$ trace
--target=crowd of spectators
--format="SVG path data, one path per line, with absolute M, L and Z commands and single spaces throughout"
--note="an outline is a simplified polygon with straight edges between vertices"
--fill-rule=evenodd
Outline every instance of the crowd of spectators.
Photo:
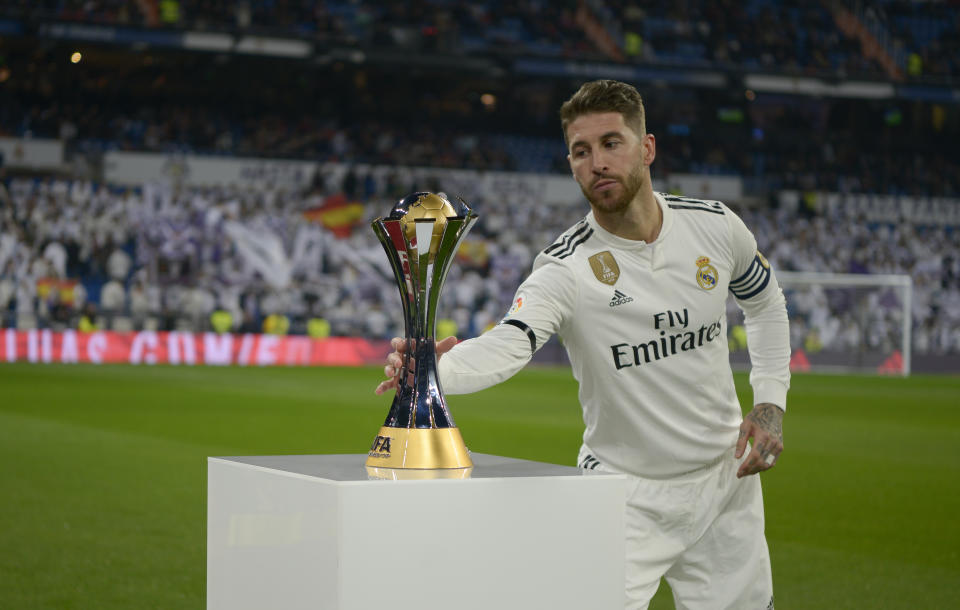
M 711 66 L 734 66 L 754 70 L 774 70 L 793 74 L 884 77 L 883 67 L 864 56 L 859 40 L 845 36 L 838 28 L 827 3 L 798 0 L 750 0 L 724 0 L 709 2 L 637 3 L 624 0 L 610 0 L 606 3 L 611 16 L 623 15 L 618 31 L 632 61 L 654 61 Z
M 906 274 L 911 278 L 913 348 L 920 353 L 960 352 L 960 242 L 957 238 L 958 227 L 921 226 L 906 222 L 891 223 L 869 222 L 840 206 L 816 214 L 802 213 L 790 209 L 744 210 L 742 215 L 757 237 L 758 247 L 778 270 L 819 273 Z M 793 346 L 846 352 L 873 351 L 888 353 L 900 344 L 904 310 L 903 294 L 893 287 L 798 287 L 787 290 Z
M 641 3 L 628 0 L 556 1 L 541 0 L 469 2 L 446 0 L 419 0 L 414 2 L 267 0 L 147 0 L 140 2 L 108 0 L 17 0 L 6 2 L 0 15 L 29 20 L 41 19 L 152 28 L 270 34 L 365 47 L 397 48 L 457 54 L 479 53 L 685 64 L 772 70 L 797 74 L 880 77 L 891 75 L 876 59 L 863 52 L 861 39 L 843 33 L 837 25 L 837 11 L 850 11 L 886 42 L 908 78 L 955 76 L 960 68 L 960 21 L 956 7 L 944 2 L 824 0 L 813 2 L 798 0 L 685 0 L 667 3 Z M 587 22 L 601 24 L 590 36 Z M 613 41 L 609 46 L 598 38 Z
M 737 67 L 803 75 L 886 79 L 892 77 L 909 80 L 934 79 L 955 79 L 960 70 L 960 13 L 954 3 L 886 0 L 865 3 L 848 0 L 812 2 L 801 0 L 739 0 L 689 1 L 645 4 L 622 0 L 606 0 L 604 13 L 610 28 L 622 42 L 630 61 Z M 840 10 L 853 15 L 890 56 L 899 72 L 893 73 L 872 54 L 865 52 L 863 39 L 843 32 L 837 23 Z
M 76 182 L 14 179 L 0 205 L 0 315 L 5 326 L 66 328 L 85 315 L 98 326 L 116 329 L 209 330 L 213 311 L 229 312 L 229 330 L 260 333 L 271 314 L 287 318 L 286 332 L 307 333 L 310 319 L 322 319 L 331 334 L 385 338 L 402 332 L 397 290 L 382 249 L 366 224 L 392 205 L 386 184 L 374 184 L 357 229 L 338 235 L 304 215 L 340 191 L 319 182 L 305 190 L 213 188 L 180 190 L 155 184 L 132 190 Z M 837 210 L 824 215 L 782 209 L 744 211 L 744 218 L 757 234 L 759 246 L 778 270 L 909 274 L 913 279 L 913 348 L 922 353 L 960 353 L 960 253 L 955 228 L 866 222 Z M 476 335 L 500 319 L 538 251 L 584 212 L 575 206 L 547 206 L 526 194 L 521 201 L 471 200 L 481 217 L 446 284 L 440 310 L 462 337 Z M 822 288 L 789 294 L 795 346 L 808 346 L 813 334 L 818 348 L 853 351 L 898 346 L 903 309 L 895 291 Z M 413 191 L 418 189 L 402 171 L 390 183 L 390 189 Z M 244 246 L 244 235 L 255 235 L 259 254 Z M 68 282 L 69 290 L 43 290 L 53 282 Z
M 62 139 L 78 152 L 112 150 L 316 160 L 329 162 L 372 163 L 488 170 L 517 170 L 516 161 L 502 145 L 488 134 L 464 133 L 442 125 L 385 123 L 374 120 L 348 123 L 315 115 L 292 117 L 279 114 L 232 121 L 214 107 L 175 105 L 159 108 L 144 106 L 129 114 L 119 112 L 115 115 L 99 105 L 85 107 L 76 104 L 63 107 L 57 104 L 54 112 L 35 106 L 22 123 L 23 130 L 34 137 L 52 137 Z
M 908 79 L 931 77 L 942 80 L 953 80 L 960 71 L 960 14 L 955 3 L 947 2 L 914 2 L 907 0 L 881 0 L 864 4 L 862 14 L 866 24 L 875 24 L 881 33 L 886 33 L 892 41 L 891 45 Z
M 658 137 L 657 179 L 679 173 L 740 175 L 750 195 L 772 195 L 782 189 L 960 198 L 960 111 L 955 103 L 781 95 L 748 90 L 735 75 L 745 70 L 830 78 L 892 78 L 860 38 L 840 31 L 837 11 L 850 11 L 894 55 L 907 82 L 953 82 L 960 71 L 960 12 L 951 3 L 736 0 L 635 3 L 621 0 L 490 2 L 423 0 L 409 3 L 185 0 L 15 0 L 0 7 L 0 19 L 19 19 L 30 28 L 52 20 L 183 31 L 191 30 L 290 36 L 313 42 L 427 55 L 496 57 L 504 72 L 495 77 L 336 61 L 328 65 L 216 54 L 92 48 L 78 64 L 66 61 L 65 44 L 25 37 L 0 39 L 0 135 L 60 139 L 73 159 L 95 161 L 103 151 L 121 150 L 287 158 L 393 166 L 398 170 L 385 183 L 364 179 L 332 188 L 321 181 L 305 191 L 230 188 L 181 190 L 151 183 L 133 191 L 83 180 L 12 180 L 0 203 L 0 314 L 5 325 L 74 325 L 78 318 L 113 328 L 206 328 L 212 311 L 226 312 L 232 330 L 260 331 L 273 314 L 289 318 L 289 332 L 306 332 L 309 320 L 323 319 L 333 334 L 381 337 L 396 333 L 400 322 L 393 282 L 378 243 L 367 229 L 340 238 L 303 215 L 340 191 L 363 204 L 365 220 L 386 210 L 397 196 L 418 189 L 406 168 L 425 167 L 569 173 L 555 112 L 573 85 L 556 78 L 512 74 L 511 59 L 522 56 L 716 69 L 730 74 L 727 88 L 669 86 L 642 82 L 649 130 Z M 779 269 L 910 274 L 914 279 L 914 341 L 917 351 L 960 352 L 960 263 L 955 228 L 870 224 L 853 217 L 802 214 L 778 209 L 745 212 L 768 256 Z M 583 212 L 527 200 L 506 202 L 476 200 L 484 219 L 473 232 L 465 258 L 455 265 L 443 305 L 463 336 L 475 335 L 499 318 L 537 250 Z M 873 348 L 896 343 L 901 309 L 892 293 L 819 288 L 792 294 L 794 343 L 833 349 Z M 271 261 L 248 257 L 243 236 L 255 233 L 271 244 Z M 514 227 L 539 227 L 518 235 Z
M 62 139 L 71 155 L 96 157 L 106 149 L 247 156 L 491 170 L 567 172 L 565 153 L 557 132 L 556 110 L 572 89 L 568 82 L 506 74 L 489 81 L 441 72 L 416 75 L 387 66 L 336 64 L 325 67 L 210 54 L 92 52 L 78 65 L 66 61 L 66 47 L 54 44 L 36 45 L 26 39 L 0 57 L 0 135 Z M 407 26 L 448 13 L 461 45 L 476 33 L 503 39 L 494 48 L 510 49 L 504 37 L 519 30 L 525 43 L 574 40 L 585 31 L 574 15 L 586 5 L 601 24 L 623 23 L 609 35 L 624 46 L 632 27 L 646 51 L 631 61 L 668 61 L 690 66 L 702 61 L 745 70 L 775 68 L 780 73 L 811 73 L 846 65 L 836 76 L 879 71 L 858 49 L 859 42 L 839 33 L 830 10 L 844 4 L 766 0 L 640 4 L 620 1 L 487 3 L 436 2 L 394 3 L 366 2 L 138 2 L 31 0 L 3 4 L 0 15 L 162 27 L 161 8 L 173 12 L 175 28 L 258 27 L 288 28 L 314 19 L 337 31 L 380 23 Z M 726 88 L 665 87 L 640 82 L 647 103 L 648 127 L 668 154 L 658 159 L 658 173 L 736 174 L 745 178 L 752 193 L 760 195 L 786 189 L 960 197 L 960 160 L 954 143 L 960 135 L 960 111 L 956 104 L 780 95 L 748 90 L 734 78 Z M 907 3 L 890 0 L 871 6 L 869 19 L 892 31 L 929 71 L 942 76 L 959 56 L 960 10 L 942 3 Z M 522 52 L 531 56 L 545 51 L 531 46 Z M 248 23 L 236 14 L 252 14 Z M 150 6 L 159 13 L 147 19 Z
M 0 122 L 0 134 L 62 139 L 75 154 L 119 150 L 307 159 L 321 161 L 493 170 L 567 173 L 566 153 L 552 112 L 526 110 L 520 99 L 503 99 L 500 103 L 511 108 L 488 120 L 483 109 L 457 109 L 457 95 L 411 94 L 407 118 L 384 115 L 378 106 L 365 108 L 360 91 L 346 91 L 342 104 L 357 100 L 351 114 L 339 109 L 281 109 L 233 107 L 216 103 L 153 100 L 113 103 L 52 95 L 1 93 Z M 951 197 L 960 197 L 960 157 L 954 144 L 960 132 L 960 108 L 955 106 L 766 95 L 731 100 L 729 91 L 645 90 L 648 128 L 666 154 L 659 157 L 656 170 L 662 178 L 674 173 L 741 175 L 757 195 L 787 188 L 811 190 Z M 389 86 L 384 86 L 376 100 L 388 99 Z M 559 108 L 560 98 L 550 100 L 550 108 Z M 531 123 L 545 124 L 531 134 Z
M 6 3 L 0 15 L 31 20 L 48 19 L 125 26 L 183 30 L 264 34 L 312 40 L 320 43 L 459 54 L 479 53 L 506 54 L 516 53 L 598 60 L 605 57 L 590 40 L 578 23 L 576 15 L 580 3 L 575 0 L 525 0 L 518 2 L 487 1 L 482 3 L 442 0 L 421 0 L 400 3 L 377 0 L 355 1 L 251 0 L 149 0 L 142 2 L 99 0 L 16 0 Z

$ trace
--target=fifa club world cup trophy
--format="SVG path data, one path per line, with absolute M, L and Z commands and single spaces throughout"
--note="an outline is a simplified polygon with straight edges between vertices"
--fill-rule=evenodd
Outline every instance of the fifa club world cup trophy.
M 435 346 L 436 312 L 442 285 L 460 244 L 478 217 L 461 199 L 454 205 L 441 194 L 418 192 L 405 197 L 394 206 L 387 217 L 374 219 L 372 226 L 390 261 L 401 296 L 407 345 L 396 391 L 389 413 L 370 450 L 366 464 L 368 468 L 403 469 L 471 469 L 472 461 L 447 406 L 437 375 L 437 356 Z

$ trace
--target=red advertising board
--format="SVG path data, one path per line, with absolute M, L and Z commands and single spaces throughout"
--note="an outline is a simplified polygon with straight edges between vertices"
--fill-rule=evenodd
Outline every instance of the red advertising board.
M 0 362 L 27 361 L 37 363 L 100 363 L 268 366 L 353 366 L 382 363 L 391 349 L 388 341 L 371 341 L 359 338 L 341 337 L 318 339 L 300 336 L 284 336 L 253 334 L 229 334 L 143 331 L 139 332 L 116 332 L 104 331 L 85 333 L 75 331 L 27 330 L 2 329 L 0 333 Z

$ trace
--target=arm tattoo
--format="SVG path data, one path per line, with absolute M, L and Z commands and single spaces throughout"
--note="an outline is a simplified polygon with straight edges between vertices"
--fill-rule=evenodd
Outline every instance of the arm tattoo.
M 782 442 L 782 423 L 783 411 L 778 407 L 771 403 L 760 403 L 751 410 L 747 417 L 750 420 L 759 427 L 763 429 Z

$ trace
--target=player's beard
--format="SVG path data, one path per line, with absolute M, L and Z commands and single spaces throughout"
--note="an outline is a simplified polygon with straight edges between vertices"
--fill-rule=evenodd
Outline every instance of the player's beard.
M 595 179 L 591 184 L 586 187 L 580 183 L 581 190 L 594 209 L 604 213 L 613 213 L 625 211 L 636 196 L 643 184 L 643 166 L 638 164 L 624 179 L 616 176 L 605 175 Z M 612 191 L 606 191 L 597 193 L 592 190 L 597 181 L 613 179 L 621 185 L 621 193 L 619 197 L 614 197 Z

